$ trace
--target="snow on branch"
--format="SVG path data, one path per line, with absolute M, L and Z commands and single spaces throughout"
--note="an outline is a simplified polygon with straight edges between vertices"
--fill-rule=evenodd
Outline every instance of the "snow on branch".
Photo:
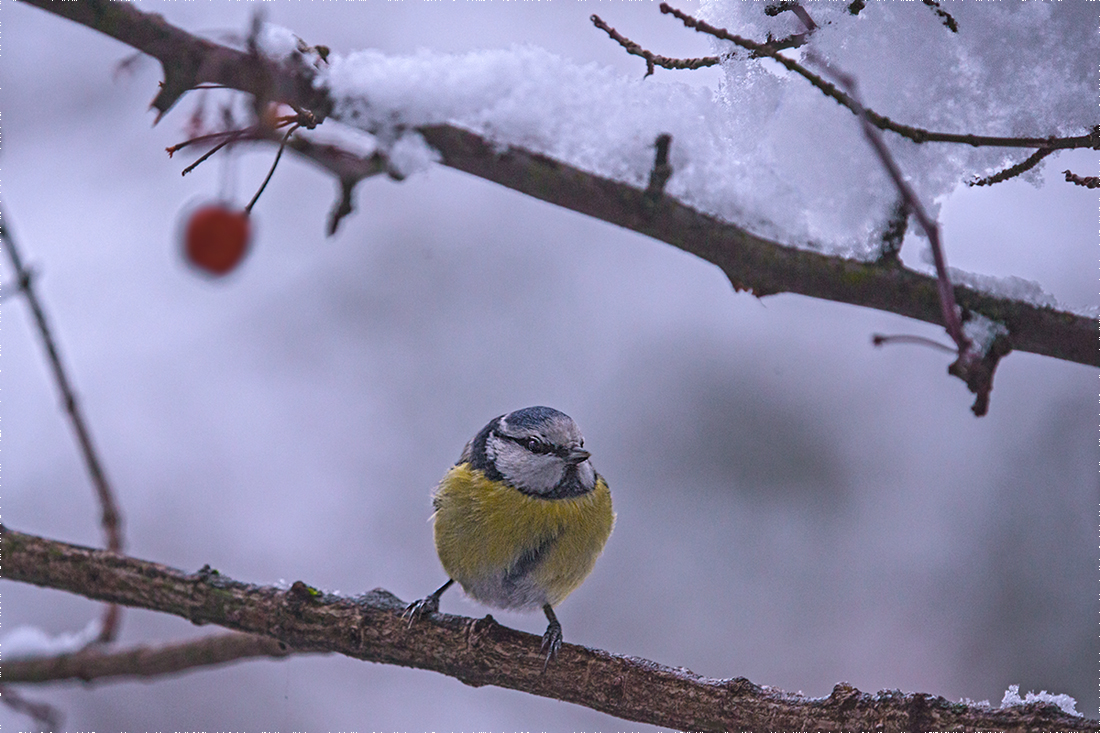
M 371 134 L 377 147 L 367 155 L 342 154 L 296 133 L 286 146 L 330 170 L 340 183 L 339 201 L 330 221 L 330 232 L 350 209 L 356 182 L 383 171 L 398 179 L 436 161 L 553 203 L 656 238 L 720 266 L 735 287 L 761 296 L 787 292 L 870 307 L 942 325 L 936 279 L 881 256 L 881 244 L 875 234 L 895 212 L 897 202 L 880 171 L 868 175 L 863 189 L 843 192 L 861 205 L 836 214 L 821 214 L 789 197 L 790 182 L 747 167 L 737 146 L 751 145 L 752 135 L 729 129 L 732 108 L 719 107 L 704 91 L 626 82 L 595 66 L 578 67 L 538 49 L 484 52 L 455 57 L 425 51 L 403 59 L 368 51 L 342 58 L 328 55 L 320 71 L 273 30 L 259 40 L 263 54 L 238 51 L 195 37 L 127 4 L 96 0 L 74 3 L 28 2 L 93 27 L 160 59 L 167 81 L 153 105 L 165 112 L 189 86 L 212 82 L 250 94 L 258 101 L 283 103 L 312 113 L 319 124 L 328 118 Z M 1018 297 L 1017 288 L 984 279 L 985 287 L 955 286 L 954 297 L 961 308 L 1002 324 L 1009 333 L 1000 341 L 999 354 L 1013 348 L 1100 367 L 1092 315 L 1068 310 L 1049 300 Z M 672 172 L 658 199 L 646 194 L 657 136 L 672 134 L 667 164 Z M 615 109 L 590 109 L 598 100 L 609 100 Z M 943 180 L 944 170 L 925 175 Z M 822 216 L 844 223 L 824 225 Z M 1049 137 L 1028 142 L 1046 146 Z M 545 105 L 565 105 L 555 113 Z
M 493 685 L 569 702 L 629 720 L 682 730 L 997 730 L 1009 732 L 1040 730 L 1099 730 L 1100 722 L 1073 715 L 1045 700 L 995 709 L 988 705 L 955 703 L 927 694 L 884 691 L 872 696 L 842 682 L 826 698 L 809 698 L 758 685 L 744 678 L 711 679 L 646 660 L 565 643 L 553 664 L 543 671 L 539 637 L 504 627 L 488 616 L 478 619 L 436 613 L 411 628 L 402 614 L 407 604 L 381 588 L 350 598 L 323 593 L 298 580 L 286 589 L 241 583 L 207 567 L 190 574 L 167 566 L 26 534 L 0 526 L 6 579 L 67 591 L 91 598 L 180 616 L 198 624 L 212 624 L 273 639 L 293 652 L 334 652 L 362 660 L 436 671 L 473 686 Z

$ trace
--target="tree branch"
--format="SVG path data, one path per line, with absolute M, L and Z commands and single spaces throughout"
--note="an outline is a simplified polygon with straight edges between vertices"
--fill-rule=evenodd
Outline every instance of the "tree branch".
M 25 534 L 0 526 L 5 578 L 76 593 L 87 597 L 177 615 L 199 624 L 210 623 L 279 640 L 295 651 L 332 651 L 357 659 L 437 671 L 472 686 L 493 685 L 570 702 L 629 720 L 684 730 L 925 730 L 994 729 L 1004 731 L 1059 730 L 1100 730 L 1100 722 L 1072 716 L 1053 705 L 1038 703 L 1001 709 L 955 703 L 929 695 L 886 691 L 873 696 L 842 683 L 826 698 L 814 699 L 762 687 L 742 678 L 714 680 L 645 660 L 567 644 L 544 673 L 539 637 L 500 626 L 490 615 L 481 620 L 436 613 L 410 626 L 402 614 L 406 603 L 380 588 L 353 599 L 317 592 L 299 580 L 286 590 L 240 583 L 206 567 L 193 575 L 159 564 Z
M 48 657 L 31 657 L 4 660 L 3 672 L 5 683 L 38 683 L 73 679 L 85 682 L 109 678 L 147 678 L 176 674 L 189 670 L 259 657 L 282 658 L 292 653 L 286 644 L 270 637 L 234 632 L 226 632 L 184 642 L 152 646 L 138 645 L 127 649 L 107 650 L 98 646 L 88 647 L 75 653 Z
M 23 293 L 29 306 L 65 410 L 76 436 L 79 448 L 101 508 L 101 522 L 109 551 L 123 550 L 122 520 L 121 513 L 99 456 L 92 443 L 91 434 L 75 393 L 61 360 L 59 348 L 51 330 L 45 311 L 34 287 L 33 272 L 26 267 L 11 231 L 9 222 L 5 222 L 6 212 L 0 209 L 0 240 L 4 245 L 15 274 L 19 291 Z M 121 609 L 109 604 L 103 611 L 98 642 L 110 642 L 115 638 L 121 621 Z
M 899 266 L 850 260 L 785 246 L 697 211 L 664 194 L 654 206 L 646 206 L 644 190 L 590 174 L 550 158 L 515 147 L 501 153 L 478 135 L 451 126 L 441 125 L 421 129 L 426 140 L 442 154 L 442 163 L 548 202 L 621 226 L 667 243 L 719 266 L 738 290 L 750 290 L 760 296 L 788 292 L 878 309 L 943 326 L 937 279 Z M 957 284 L 953 288 L 956 304 L 1007 325 L 1011 348 L 1100 367 L 1100 354 L 1095 347 L 1096 324 L 1091 318 L 1025 302 L 999 297 Z
M 655 206 L 646 206 L 643 190 L 593 175 L 553 159 L 518 148 L 497 152 L 498 147 L 476 134 L 445 124 L 420 129 L 429 143 L 440 151 L 443 163 L 554 204 L 627 228 L 683 249 L 719 266 L 738 290 L 752 290 L 757 296 L 788 292 L 874 308 L 943 326 L 935 279 L 895 265 L 858 262 L 784 246 L 697 211 L 665 195 Z M 333 107 L 324 89 L 313 89 L 307 67 L 280 65 L 200 39 L 168 25 L 162 18 L 142 13 L 129 4 L 87 0 L 77 3 L 53 3 L 48 0 L 25 1 L 108 33 L 159 58 L 171 78 L 177 65 L 191 70 L 185 75 L 197 82 L 217 82 L 258 97 L 312 110 L 320 121 Z M 963 286 L 953 287 L 957 304 L 1007 326 L 1011 348 L 1100 367 L 1100 354 L 1095 347 L 1095 322 L 1088 317 L 985 293 Z M 990 138 L 959 135 L 958 143 L 1020 145 L 1033 148 L 1091 146 L 1097 135 L 1066 139 Z M 350 197 L 345 186 L 338 210 L 347 209 Z M 100 18 L 119 14 L 120 20 L 106 27 Z M 379 170 L 372 162 L 362 161 L 364 172 Z M 821 80 L 838 95 L 850 102 L 834 85 Z
M 133 4 L 101 0 L 81 0 L 77 2 L 55 2 L 51 0 L 24 0 L 29 4 L 86 26 L 118 40 L 161 61 L 165 79 L 151 106 L 159 111 L 157 121 L 188 91 L 203 83 L 217 84 L 251 93 L 259 100 L 290 102 L 312 110 L 319 123 L 329 113 L 325 91 L 313 89 L 308 66 L 292 67 L 277 64 L 262 56 L 230 48 L 193 35 L 167 22 L 162 16 L 138 10 Z

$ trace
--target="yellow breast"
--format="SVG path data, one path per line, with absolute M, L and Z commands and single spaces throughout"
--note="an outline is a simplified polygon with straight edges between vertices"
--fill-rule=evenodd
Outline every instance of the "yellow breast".
M 459 583 L 469 595 L 490 606 L 505 608 L 538 608 L 544 604 L 557 605 L 587 577 L 611 533 L 615 517 L 608 486 L 600 476 L 593 490 L 582 496 L 550 500 L 524 494 L 503 483 L 490 480 L 466 463 L 453 467 L 440 483 L 435 495 L 434 533 L 437 552 L 448 575 Z

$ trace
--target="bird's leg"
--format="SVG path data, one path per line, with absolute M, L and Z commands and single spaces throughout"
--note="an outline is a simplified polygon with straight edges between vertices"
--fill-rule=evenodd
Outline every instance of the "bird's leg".
M 440 597 L 455 581 L 449 578 L 448 581 L 426 598 L 421 599 L 410 604 L 406 608 L 403 613 L 403 617 L 408 618 L 408 624 L 410 628 L 414 621 L 425 615 L 438 612 Z
M 549 622 L 547 629 L 543 637 L 541 651 L 546 653 L 543 670 L 545 671 L 551 659 L 556 656 L 563 642 L 563 637 L 562 628 L 551 607 L 548 603 L 543 605 L 543 610 Z

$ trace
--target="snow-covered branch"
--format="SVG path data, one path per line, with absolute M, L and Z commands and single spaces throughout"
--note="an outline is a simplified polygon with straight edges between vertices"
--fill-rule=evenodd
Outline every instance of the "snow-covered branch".
M 189 88 L 211 82 L 253 95 L 256 100 L 280 102 L 311 111 L 320 123 L 328 117 L 376 133 L 386 143 L 370 156 L 336 155 L 332 146 L 291 140 L 290 148 L 326 167 L 339 179 L 340 196 L 330 229 L 351 209 L 352 192 L 358 180 L 385 170 L 398 177 L 408 170 L 408 148 L 413 148 L 413 168 L 435 157 L 439 162 L 549 202 L 659 239 L 719 266 L 736 288 L 762 296 L 787 292 L 874 308 L 941 325 L 936 279 L 901 265 L 889 258 L 850 257 L 809 247 L 796 247 L 749 230 L 684 201 L 679 188 L 656 199 L 645 194 L 645 172 L 637 172 L 638 183 L 622 182 L 631 175 L 601 175 L 519 144 L 507 143 L 447 122 L 448 108 L 459 102 L 438 97 L 440 110 L 405 115 L 410 128 L 381 129 L 371 115 L 384 113 L 384 97 L 398 81 L 379 88 L 374 99 L 353 97 L 364 65 L 376 59 L 351 59 L 316 84 L 317 71 L 290 47 L 281 59 L 232 49 L 192 35 L 128 4 L 95 0 L 59 4 L 41 0 L 27 2 L 102 31 L 159 59 L 164 67 L 166 83 L 152 104 L 163 114 Z M 998 358 L 1011 348 L 1100 367 L 1100 355 L 1095 348 L 1095 323 L 1091 317 L 1060 308 L 1051 298 L 1028 297 L 1014 277 L 1005 282 L 974 276 L 954 286 L 955 298 L 961 308 L 1002 325 L 1008 332 L 996 348 Z M 415 141 L 405 146 L 405 161 L 394 161 L 401 143 L 416 131 L 431 148 L 416 161 Z M 629 155 L 651 157 L 655 137 Z M 673 135 L 671 164 L 676 172 L 678 138 Z M 463 88 L 468 78 L 453 79 L 453 87 Z M 341 87 L 338 94 L 326 83 Z M 499 63 L 495 58 L 477 63 Z M 694 171 L 696 182 L 704 172 Z
M 68 544 L 0 527 L 5 579 L 63 590 L 95 599 L 177 615 L 199 624 L 213 624 L 274 639 L 295 651 L 336 652 L 356 659 L 437 671 L 473 686 L 492 685 L 577 704 L 626 719 L 682 730 L 715 731 L 744 730 L 1099 730 L 1100 722 L 1068 714 L 1056 705 L 1041 702 L 998 708 L 957 703 L 926 694 L 887 691 L 872 696 L 841 682 L 827 698 L 809 698 L 758 685 L 744 678 L 710 679 L 647 660 L 566 644 L 545 673 L 541 661 L 539 637 L 504 627 L 487 615 L 483 620 L 437 613 L 410 627 L 403 613 L 406 603 L 380 588 L 353 599 L 322 593 L 299 581 L 285 589 L 241 583 L 206 567 L 195 574 L 105 551 Z

